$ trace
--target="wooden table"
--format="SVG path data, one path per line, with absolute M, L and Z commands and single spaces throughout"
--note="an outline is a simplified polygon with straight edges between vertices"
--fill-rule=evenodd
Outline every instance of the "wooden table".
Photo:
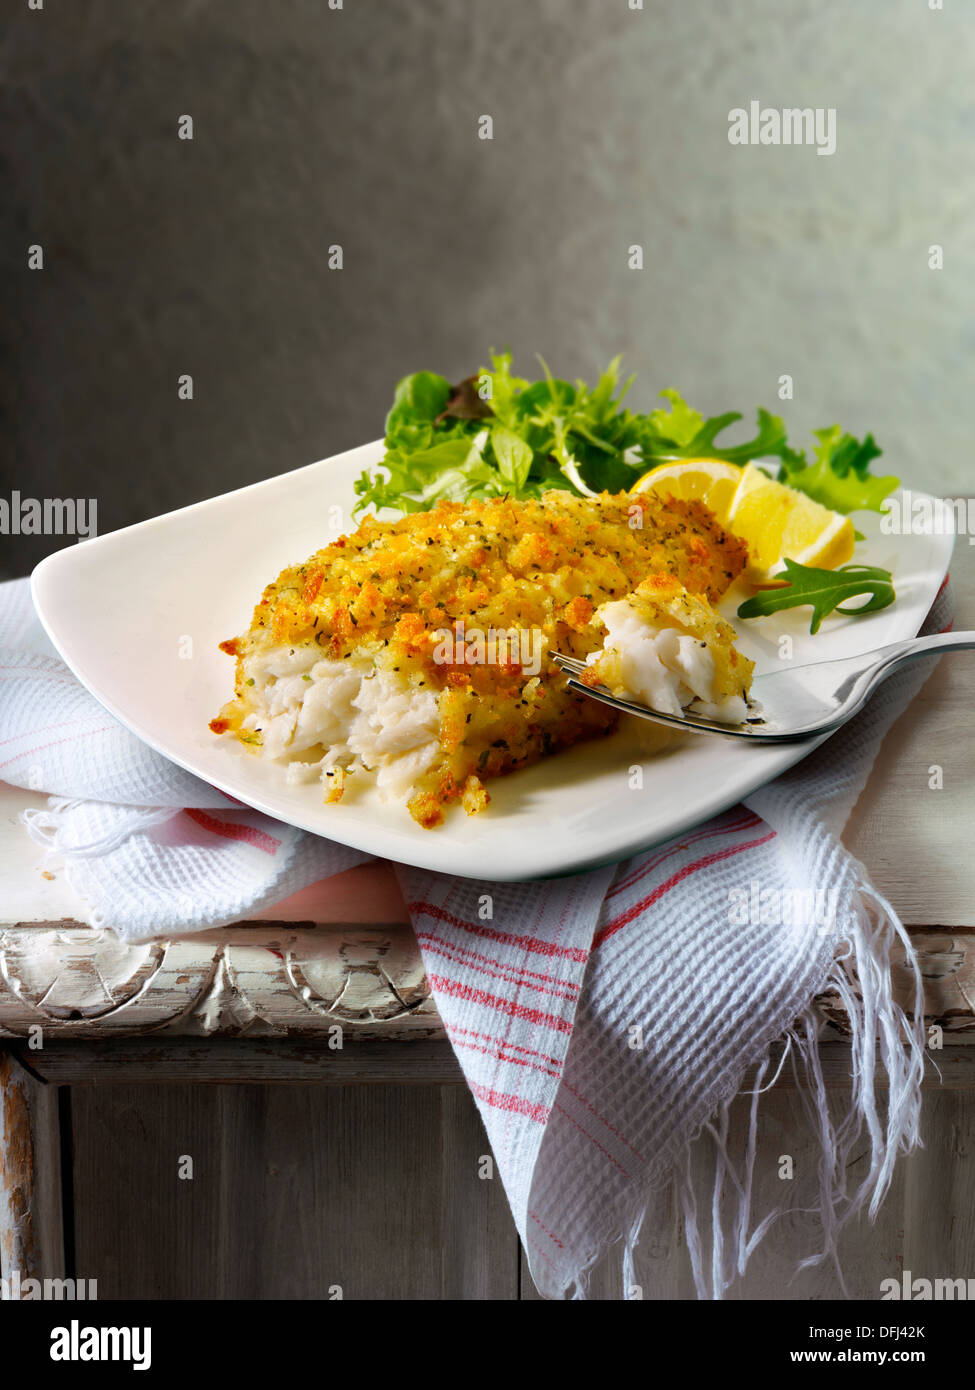
M 169 941 L 127 947 L 109 931 L 89 929 L 62 871 L 45 870 L 18 817 L 38 796 L 0 786 L 0 1274 L 98 1278 L 101 1297 L 297 1297 L 440 1298 L 534 1298 L 499 1181 L 482 1179 L 486 1139 L 430 997 L 419 952 L 390 869 L 369 864 L 301 893 L 251 922 Z M 890 735 L 848 827 L 846 841 L 908 924 L 925 973 L 926 1019 L 943 1030 L 945 1046 L 925 1083 L 924 1149 L 902 1162 L 878 1225 L 850 1231 L 842 1248 L 848 1285 L 855 1297 L 877 1298 L 880 1279 L 905 1267 L 920 1275 L 975 1276 L 975 1002 L 975 739 L 972 735 L 973 653 L 946 659 Z M 781 1223 L 734 1296 L 812 1298 L 838 1294 L 831 1269 L 809 1270 L 789 1285 L 797 1256 L 808 1252 L 813 1229 L 799 1216 Z M 664 1192 L 653 1215 L 646 1297 L 687 1298 L 693 1293 L 674 1194 Z M 798 1141 L 800 1101 L 785 1074 L 763 1101 L 760 1143 L 770 1155 L 793 1154 L 798 1172 L 815 1166 L 814 1148 Z M 952 572 L 959 626 L 975 627 L 975 555 L 961 538 Z M 825 1069 L 841 1100 L 847 1069 L 837 1002 L 823 998 Z M 757 1174 L 756 1206 L 781 1199 L 773 1161 Z M 618 1273 L 610 1265 L 594 1279 L 593 1296 L 618 1297 Z

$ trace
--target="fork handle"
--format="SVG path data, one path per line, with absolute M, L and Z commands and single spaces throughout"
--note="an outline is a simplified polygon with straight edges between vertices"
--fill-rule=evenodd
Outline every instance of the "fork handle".
M 927 655 L 950 649 L 975 649 L 975 631 L 953 632 L 949 631 L 907 640 L 901 643 L 896 643 L 880 651 L 888 652 L 897 663 L 914 657 Z
M 871 673 L 870 690 L 908 661 L 920 657 L 933 655 L 950 650 L 975 650 L 975 631 L 943 632 L 907 640 L 879 649 L 876 653 L 878 660 Z

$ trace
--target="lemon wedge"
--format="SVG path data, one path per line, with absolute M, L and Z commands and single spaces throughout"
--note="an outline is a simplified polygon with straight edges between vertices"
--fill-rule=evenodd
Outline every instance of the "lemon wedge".
M 704 502 L 721 523 L 725 522 L 730 504 L 741 479 L 742 471 L 738 466 L 716 459 L 701 458 L 676 460 L 662 464 L 643 475 L 631 489 L 632 493 L 664 493 L 687 500 L 696 499 Z
M 788 558 L 804 565 L 830 569 L 850 561 L 854 553 L 855 533 L 851 518 L 827 508 L 805 494 L 772 479 L 753 463 L 749 463 L 740 471 L 737 485 L 723 522 L 731 532 L 746 542 L 749 549 L 748 576 L 754 580 L 765 578 L 782 568 L 782 560 Z

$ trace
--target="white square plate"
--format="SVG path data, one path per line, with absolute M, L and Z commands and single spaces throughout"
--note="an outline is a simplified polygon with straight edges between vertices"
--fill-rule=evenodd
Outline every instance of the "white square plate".
M 218 642 L 246 631 L 263 589 L 285 566 L 303 560 L 350 528 L 354 478 L 381 459 L 384 447 L 378 441 L 293 472 L 57 552 L 39 564 L 32 578 L 33 597 L 43 625 L 70 668 L 106 709 L 154 749 L 225 792 L 282 821 L 392 860 L 464 876 L 508 881 L 555 875 L 624 858 L 712 816 L 799 761 L 817 744 L 750 746 L 716 737 L 686 735 L 658 756 L 646 757 L 626 729 L 490 782 L 490 807 L 472 818 L 455 806 L 434 831 L 417 826 L 402 803 L 382 804 L 374 789 L 356 792 L 337 805 L 323 805 L 318 785 L 287 786 L 282 767 L 260 759 L 232 740 L 214 737 L 206 726 L 232 692 L 233 661 L 218 651 Z M 780 668 L 779 637 L 792 636 L 796 666 L 866 651 L 917 634 L 948 569 L 953 535 L 882 535 L 879 515 L 859 513 L 855 520 L 867 537 L 856 559 L 892 570 L 898 593 L 896 604 L 863 618 L 829 617 L 816 637 L 809 636 L 809 608 L 739 625 L 742 652 L 756 660 L 758 673 Z M 643 789 L 631 788 L 629 770 L 635 761 L 643 763 Z

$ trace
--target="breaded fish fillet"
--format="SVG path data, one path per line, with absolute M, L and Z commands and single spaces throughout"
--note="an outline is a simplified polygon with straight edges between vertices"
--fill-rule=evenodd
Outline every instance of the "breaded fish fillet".
M 603 604 L 595 614 L 607 631 L 601 651 L 586 658 L 589 668 L 580 678 L 585 685 L 605 685 L 613 694 L 640 702 L 665 713 L 679 716 L 687 709 L 725 723 L 740 723 L 748 717 L 748 692 L 755 664 L 735 649 L 736 631 L 715 612 L 706 599 L 690 593 L 670 575 L 652 575 L 627 597 Z
M 470 813 L 487 804 L 484 781 L 614 727 L 617 716 L 606 707 L 566 691 L 564 677 L 547 656 L 550 648 L 583 658 L 601 648 L 607 629 L 595 615 L 599 606 L 628 595 L 651 575 L 664 575 L 706 607 L 724 593 L 746 564 L 746 547 L 722 529 L 701 502 L 626 494 L 592 499 L 553 489 L 537 500 L 446 503 L 390 523 L 371 519 L 299 565 L 286 569 L 264 592 L 248 632 L 221 645 L 237 659 L 235 697 L 210 725 L 216 733 L 230 732 L 268 757 L 285 760 L 292 779 L 322 779 L 327 801 L 341 797 L 348 773 L 374 773 L 382 793 L 407 800 L 411 815 L 425 827 L 439 823 L 443 806 L 459 798 Z

